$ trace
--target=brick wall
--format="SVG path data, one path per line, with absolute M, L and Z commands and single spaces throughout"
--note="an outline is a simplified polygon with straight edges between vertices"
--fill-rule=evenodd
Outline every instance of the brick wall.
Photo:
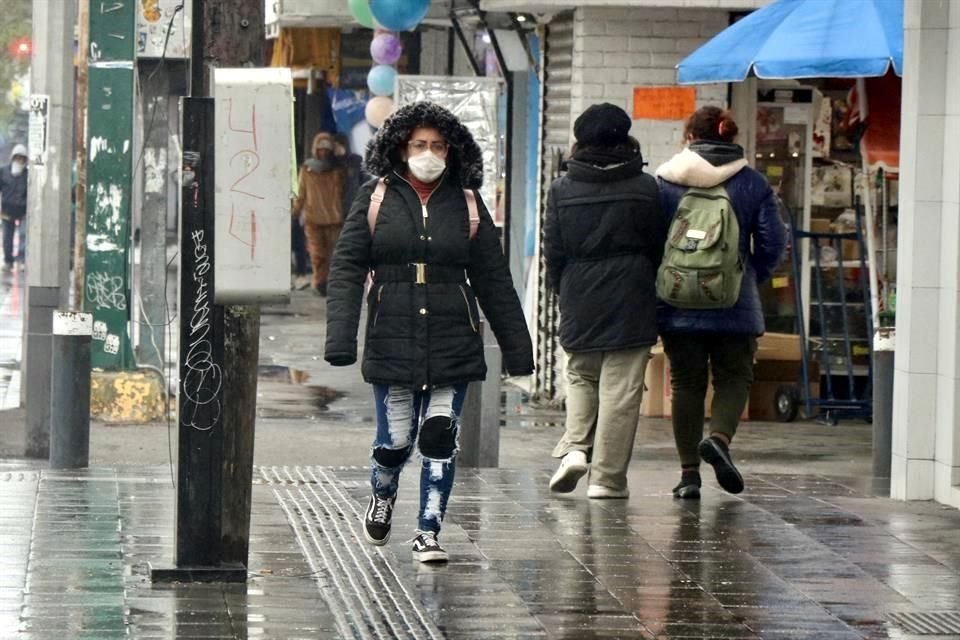
M 687 55 L 726 27 L 729 22 L 729 12 L 723 9 L 584 7 L 576 11 L 574 29 L 572 108 L 574 118 L 588 106 L 598 102 L 612 102 L 632 114 L 633 88 L 641 86 L 668 86 L 676 84 L 675 66 Z M 681 145 L 683 121 L 636 120 L 630 133 L 640 141 L 645 159 L 649 162 L 651 171 L 675 153 Z M 708 104 L 726 105 L 727 87 L 722 84 L 697 87 L 697 106 Z

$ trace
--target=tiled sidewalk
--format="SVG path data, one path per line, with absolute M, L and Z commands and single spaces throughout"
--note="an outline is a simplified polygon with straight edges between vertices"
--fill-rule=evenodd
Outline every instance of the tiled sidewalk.
M 442 539 L 453 557 L 448 567 L 418 567 L 410 557 L 407 531 L 414 523 L 415 491 L 401 491 L 391 543 L 382 550 L 361 543 L 358 516 L 365 502 L 367 473 L 363 468 L 271 467 L 256 470 L 249 582 L 245 585 L 150 585 L 145 563 L 165 563 L 171 559 L 174 494 L 166 468 L 95 469 L 76 473 L 39 471 L 17 463 L 0 467 L 0 565 L 0 638 L 199 638 L 570 638 L 774 638 L 783 640 L 881 638 L 960 638 L 960 628 L 934 636 L 909 631 L 947 629 L 960 607 L 960 512 L 930 503 L 900 503 L 873 496 L 867 484 L 813 475 L 749 475 L 747 492 L 736 498 L 707 486 L 701 503 L 678 503 L 659 488 L 663 478 L 653 471 L 632 475 L 629 501 L 589 501 L 579 492 L 561 499 L 546 491 L 547 470 L 461 470 Z

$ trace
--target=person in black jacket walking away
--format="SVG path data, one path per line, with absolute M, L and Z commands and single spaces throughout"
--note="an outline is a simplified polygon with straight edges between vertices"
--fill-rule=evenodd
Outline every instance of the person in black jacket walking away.
M 733 142 L 739 130 L 730 113 L 714 106 L 705 106 L 693 113 L 686 123 L 684 137 L 687 147 L 657 169 L 664 213 L 672 221 L 679 218 L 678 207 L 689 217 L 709 199 L 690 199 L 687 195 L 701 193 L 735 215 L 727 228 L 739 227 L 738 265 L 739 291 L 732 291 L 731 303 L 713 308 L 689 308 L 675 301 L 659 303 L 658 324 L 671 369 L 673 431 L 681 465 L 681 481 L 672 491 L 677 498 L 694 499 L 700 498 L 699 460 L 713 465 L 719 485 L 730 493 L 740 493 L 745 485 L 733 461 L 729 449 L 753 381 L 753 362 L 758 337 L 765 331 L 758 285 L 769 278 L 783 257 L 787 235 L 778 213 L 776 197 L 762 174 L 747 166 L 742 147 Z M 714 234 L 686 225 L 675 240 L 673 231 L 681 226 L 672 225 L 670 242 L 694 255 L 698 244 L 709 245 Z M 714 394 L 711 410 L 710 436 L 703 438 L 708 369 L 712 369 Z M 710 285 L 701 283 L 700 293 L 710 290 Z M 682 274 L 676 274 L 675 283 L 683 280 Z
M 366 338 L 361 369 L 365 380 L 373 385 L 377 416 L 377 430 L 371 457 L 371 496 L 364 518 L 365 538 L 374 545 L 383 545 L 389 540 L 400 472 L 417 447 L 421 455 L 419 523 L 413 541 L 413 558 L 423 562 L 446 562 L 449 556 L 437 539 L 452 488 L 457 450 L 459 419 L 468 383 L 486 378 L 478 303 L 501 346 L 505 368 L 513 376 L 533 373 L 531 339 L 494 224 L 475 191 L 482 182 L 482 153 L 469 131 L 449 111 L 431 103 L 421 102 L 402 107 L 382 125 L 367 151 L 366 170 L 377 178 L 362 186 L 349 213 L 335 251 L 328 284 L 326 360 L 337 367 L 353 364 L 357 358 L 357 333 L 365 282 L 372 273 L 372 285 L 367 296 Z
M 568 356 L 566 429 L 552 455 L 562 460 L 549 485 L 552 491 L 564 494 L 573 491 L 582 475 L 591 472 L 587 492 L 589 498 L 628 498 L 627 471 L 637 430 L 646 368 L 652 345 L 657 341 L 655 279 L 666 236 L 666 222 L 661 214 L 656 180 L 642 171 L 644 164 L 637 141 L 627 135 L 633 122 L 622 109 L 607 103 L 589 107 L 575 122 L 574 131 L 576 142 L 566 175 L 555 180 L 550 189 L 545 227 L 544 251 L 550 284 L 559 294 L 560 316 L 560 342 Z
M 27 204 L 28 179 L 27 160 L 27 151 L 23 144 L 16 144 L 12 151 L 10 164 L 0 169 L 0 215 L 2 215 L 3 249 L 4 271 L 11 271 L 17 259 L 23 266 L 24 256 L 25 234 L 23 234 Z M 17 256 L 14 256 L 14 241 L 19 236 Z

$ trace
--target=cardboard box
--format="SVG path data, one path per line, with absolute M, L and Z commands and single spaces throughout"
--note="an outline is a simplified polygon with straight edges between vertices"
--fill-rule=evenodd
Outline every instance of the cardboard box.
M 801 348 L 799 334 L 767 333 L 757 339 L 758 347 L 755 360 L 801 361 Z
M 758 339 L 758 349 L 754 366 L 754 382 L 751 388 L 748 405 L 751 420 L 768 421 L 777 420 L 775 401 L 777 389 L 784 385 L 796 386 L 799 394 L 801 375 L 801 347 L 799 335 L 793 334 L 768 333 Z M 809 372 L 811 381 L 816 385 L 819 379 L 816 363 L 812 363 Z M 819 392 L 812 389 L 812 393 Z
M 658 353 L 654 353 L 647 365 L 644 384 L 645 388 L 640 409 L 641 415 L 649 417 L 660 417 L 664 415 L 663 403 L 664 399 L 664 370 L 666 357 L 662 350 Z

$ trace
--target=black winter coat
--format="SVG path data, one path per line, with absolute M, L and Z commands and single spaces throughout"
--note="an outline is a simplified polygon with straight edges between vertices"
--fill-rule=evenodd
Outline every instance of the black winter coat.
M 653 344 L 657 341 L 655 280 L 666 238 L 667 226 L 660 210 L 656 179 L 642 172 L 642 158 L 638 156 L 634 161 L 611 168 L 602 168 L 574 160 L 568 163 L 568 173 L 554 181 L 550 190 L 545 228 L 544 252 L 550 283 L 559 294 L 561 346 L 568 352 L 602 351 L 634 348 Z
M 0 168 L 0 209 L 4 215 L 14 219 L 20 219 L 25 216 L 27 204 L 28 182 L 28 171 L 26 167 L 19 175 L 13 176 L 10 165 Z
M 367 295 L 368 310 L 362 372 L 367 382 L 420 388 L 482 380 L 486 374 L 483 343 L 479 328 L 478 302 L 501 347 L 505 366 L 512 375 L 526 375 L 533 371 L 531 339 L 494 224 L 478 196 L 480 223 L 476 236 L 470 240 L 466 200 L 457 177 L 445 175 L 427 203 L 428 218 L 424 219 L 419 198 L 412 186 L 396 173 L 387 177 L 387 188 L 372 237 L 368 228 L 367 211 L 376 180 L 369 181 L 360 190 L 347 217 L 334 254 L 328 282 L 326 360 L 337 367 L 354 363 L 357 357 L 357 333 L 364 287 L 369 272 L 373 271 L 373 284 Z M 414 283 L 415 270 L 409 263 L 426 263 L 426 284 Z

